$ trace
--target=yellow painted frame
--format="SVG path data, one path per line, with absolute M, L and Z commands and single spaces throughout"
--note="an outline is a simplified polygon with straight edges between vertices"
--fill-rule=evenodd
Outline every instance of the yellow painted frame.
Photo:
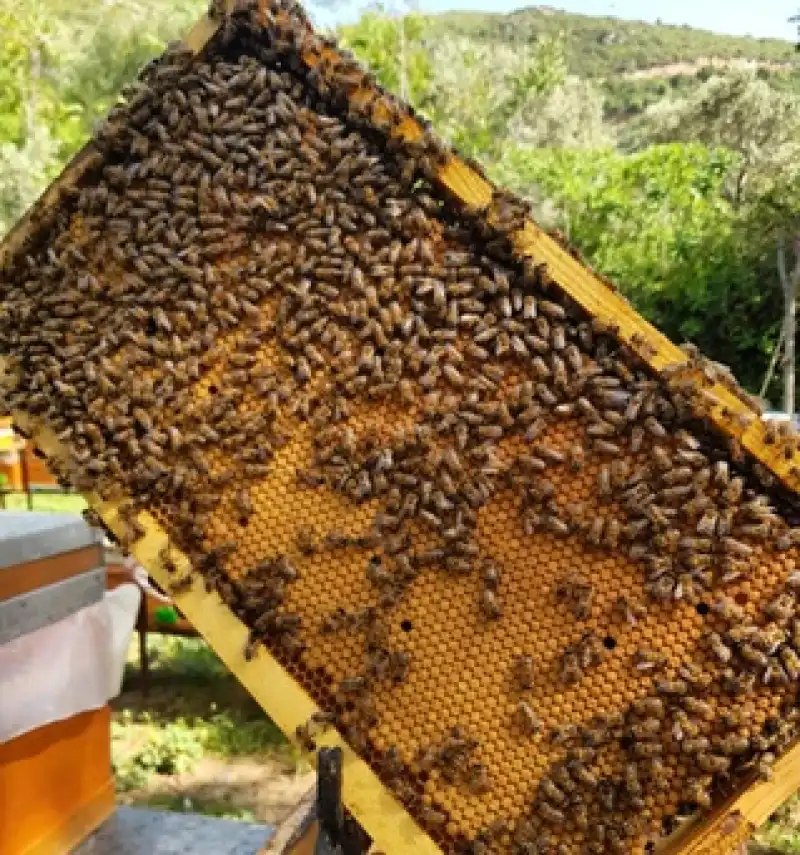
M 190 589 L 174 595 L 176 604 L 238 679 L 285 733 L 291 735 L 317 708 L 312 699 L 266 650 L 249 662 L 242 655 L 249 631 L 224 604 L 217 593 L 208 593 L 196 574 Z M 546 264 L 553 281 L 591 316 L 615 327 L 617 336 L 659 375 L 666 366 L 687 363 L 686 355 L 654 327 L 647 323 L 622 296 L 580 263 L 531 220 L 514 236 L 518 255 Z M 319 745 L 340 746 L 344 754 L 343 798 L 350 811 L 374 841 L 374 847 L 391 854 L 411 852 L 432 855 L 441 852 L 361 758 L 357 756 L 333 729 L 318 739 Z M 707 855 L 725 852 L 722 829 L 732 816 L 745 823 L 731 839 L 732 847 L 742 841 L 741 830 L 749 831 L 763 823 L 780 803 L 800 787 L 800 744 L 777 760 L 773 781 L 754 784 L 727 801 L 708 816 L 693 821 L 657 846 L 658 855 Z M 800 471 L 774 447 L 764 442 L 765 424 L 757 417 L 744 429 L 736 415 L 758 415 L 720 384 L 708 390 L 720 402 L 712 409 L 711 420 L 724 434 L 739 441 L 742 447 L 796 492 L 800 492 Z M 96 147 L 89 141 L 0 244 L 0 268 L 36 234 L 37 224 L 57 205 L 61 189 L 77 183 L 90 163 Z M 494 186 L 455 155 L 451 155 L 436 177 L 440 186 L 465 206 L 484 208 L 491 200 Z M 133 548 L 134 555 L 160 585 L 169 590 L 170 581 L 158 553 L 169 542 L 165 531 L 146 513 L 139 516 L 147 533 Z M 55 436 L 21 412 L 15 412 L 14 422 L 50 460 L 64 457 Z M 219 28 L 219 22 L 203 15 L 183 40 L 196 53 L 201 51 Z M 99 513 L 110 530 L 120 532 L 118 507 L 89 494 L 87 500 Z M 410 141 L 419 138 L 424 130 L 408 113 L 394 133 Z M 319 66 L 323 59 L 336 59 L 336 53 L 326 47 L 322 55 L 308 52 L 301 56 L 309 67 Z M 180 570 L 190 571 L 187 557 L 171 546 L 170 554 Z M 372 101 L 376 92 L 363 88 L 350 96 L 356 102 Z

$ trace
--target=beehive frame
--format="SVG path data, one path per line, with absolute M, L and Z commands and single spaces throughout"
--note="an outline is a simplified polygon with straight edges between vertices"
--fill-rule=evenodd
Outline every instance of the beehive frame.
M 176 596 L 177 603 L 231 669 L 287 734 L 313 712 L 313 702 L 267 653 L 248 663 L 241 654 L 247 632 L 213 594 L 207 594 L 197 585 L 190 591 Z M 685 354 L 647 324 L 619 297 L 531 222 L 518 234 L 517 251 L 546 264 L 555 282 L 592 316 L 616 326 L 617 335 L 657 371 L 685 360 Z M 345 746 L 345 801 L 379 847 L 389 852 L 414 851 L 437 851 L 435 845 L 417 826 L 362 761 Z M 797 762 L 793 751 L 780 760 L 775 782 L 760 785 L 727 806 L 688 837 L 662 843 L 664 851 L 722 852 L 742 839 L 752 825 L 759 824 L 778 801 L 794 788 Z M 738 439 L 744 448 L 778 475 L 786 485 L 796 490 L 800 484 L 790 462 L 764 442 L 764 425 L 757 419 L 744 428 L 735 417 L 748 407 L 720 385 L 712 390 L 719 402 L 710 414 L 717 427 Z M 492 186 L 454 156 L 437 176 L 442 186 L 466 205 L 481 207 L 491 198 Z M 2 249 L 3 259 L 17 251 L 34 227 L 37 216 L 56 200 L 59 189 L 79 179 L 87 152 L 82 152 L 26 218 L 11 232 Z M 148 535 L 135 546 L 135 554 L 161 584 L 168 584 L 167 574 L 157 557 L 166 537 L 154 520 L 143 518 Z M 46 455 L 57 460 L 60 454 L 55 438 L 39 431 L 21 412 L 14 415 L 20 428 L 31 434 Z M 215 32 L 217 23 L 205 17 L 188 36 L 185 43 L 198 52 Z M 116 508 L 93 501 L 112 531 L 116 526 Z M 414 120 L 408 117 L 400 128 L 403 135 L 410 139 L 422 132 Z M 344 744 L 333 734 L 320 740 L 324 744 Z M 320 62 L 320 56 L 303 56 L 309 67 Z M 731 828 L 730 816 L 739 811 L 742 819 Z M 721 834 L 721 842 L 712 843 L 715 833 Z

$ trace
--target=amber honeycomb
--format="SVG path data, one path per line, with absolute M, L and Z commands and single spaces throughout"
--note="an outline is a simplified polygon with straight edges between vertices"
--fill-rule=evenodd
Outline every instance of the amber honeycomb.
M 642 563 L 623 550 L 591 545 L 575 526 L 568 536 L 522 528 L 524 485 L 514 481 L 518 456 L 541 445 L 568 455 L 576 442 L 586 449 L 581 467 L 551 463 L 543 474 L 555 490 L 553 512 L 566 519 L 570 504 L 581 503 L 586 527 L 597 517 L 629 522 L 622 504 L 598 497 L 598 474 L 610 458 L 591 451 L 586 420 L 575 409 L 546 406 L 546 425 L 534 441 L 523 440 L 521 430 L 487 442 L 502 472 L 475 512 L 474 525 L 459 540 L 477 545 L 479 560 L 471 573 L 448 573 L 440 561 L 419 571 L 400 597 L 388 605 L 366 570 L 394 566 L 389 543 L 399 535 L 375 527 L 387 509 L 388 493 L 358 503 L 335 488 L 335 476 L 316 488 L 305 481 L 330 425 L 351 430 L 356 449 L 345 464 L 355 466 L 377 450 L 396 448 L 422 425 L 435 425 L 442 416 L 418 387 L 410 401 L 367 391 L 347 396 L 348 416 L 334 424 L 330 388 L 336 354 L 313 367 L 309 384 L 293 383 L 290 363 L 303 349 L 278 345 L 280 287 L 257 298 L 257 320 L 231 308 L 197 353 L 203 359 L 196 379 L 183 380 L 181 406 L 164 403 L 146 384 L 163 389 L 175 367 L 186 368 L 187 348 L 157 322 L 155 309 L 171 299 L 167 291 L 141 295 L 144 316 L 129 313 L 120 291 L 99 298 L 111 336 L 104 358 L 119 370 L 104 397 L 125 397 L 123 416 L 138 404 L 154 425 L 116 431 L 114 421 L 103 424 L 104 443 L 117 449 L 112 474 L 89 472 L 67 460 L 53 461 L 64 474 L 110 498 L 133 500 L 136 508 L 147 509 L 204 573 L 203 556 L 224 543 L 236 543 L 221 572 L 205 572 L 209 582 L 253 625 L 260 612 L 252 602 L 253 568 L 266 559 L 284 555 L 300 573 L 287 586 L 278 612 L 299 617 L 301 651 L 272 636 L 258 636 L 323 709 L 335 714 L 338 729 L 445 851 L 527 851 L 523 824 L 530 821 L 538 852 L 642 852 L 676 816 L 692 810 L 685 783 L 700 778 L 711 795 L 731 789 L 730 778 L 700 773 L 673 730 L 678 701 L 668 701 L 667 724 L 659 735 L 664 770 L 642 786 L 641 803 L 601 807 L 601 791 L 617 789 L 637 747 L 628 730 L 643 719 L 630 712 L 633 702 L 654 695 L 654 681 L 682 679 L 680 671 L 690 662 L 709 677 L 709 686 L 691 692 L 710 704 L 714 718 L 690 717 L 701 737 L 735 733 L 750 739 L 773 737 L 795 690 L 793 682 L 758 683 L 743 697 L 732 698 L 722 688 L 721 668 L 703 639 L 709 629 L 724 634 L 728 626 L 712 608 L 724 592 L 756 624 L 795 568 L 796 548 L 740 537 L 752 544 L 748 576 L 659 602 L 647 598 Z M 156 457 L 167 472 L 190 471 L 186 450 L 163 439 L 173 427 L 184 436 L 211 422 L 211 410 L 234 391 L 224 410 L 234 424 L 268 411 L 275 420 L 258 428 L 274 450 L 265 476 L 248 474 L 237 452 L 254 446 L 257 431 L 206 438 L 199 451 L 208 472 L 193 480 L 188 512 L 202 520 L 200 542 L 186 535 L 186 514 L 172 495 L 140 481 L 138 465 L 151 453 L 146 443 L 160 433 Z M 2 340 L 19 384 L 10 392 L 10 402 L 82 449 L 80 421 L 97 418 L 90 395 L 81 403 L 35 371 L 43 336 L 33 328 L 26 339 L 5 327 Z M 29 249 L 42 267 L 49 263 L 46 248 L 77 248 L 71 266 L 109 284 L 141 267 L 94 246 L 99 228 L 85 211 L 71 209 L 67 193 L 54 220 L 43 229 L 44 247 Z M 358 626 L 325 633 L 322 625 L 341 609 L 351 612 L 376 607 L 389 651 L 407 653 L 409 668 L 402 681 L 377 680 L 369 695 L 374 720 L 366 725 L 358 694 L 343 692 L 341 684 L 365 668 L 365 628 Z M 542 780 L 601 729 L 613 731 L 587 763 L 596 782 L 568 793 L 561 821 L 547 820 L 537 810 Z M 296 255 L 303 231 L 260 234 L 255 227 L 246 246 L 240 235 L 216 254 L 214 275 L 231 292 L 254 272 L 245 265 L 274 245 L 279 255 Z M 36 315 L 47 337 L 58 330 L 58 291 L 23 288 L 31 274 L 18 259 L 6 270 L 8 317 L 22 327 Z M 448 769 L 425 764 L 424 750 L 441 742 L 453 727 L 477 742 L 469 760 L 482 766 L 491 784 L 486 792 L 472 793 L 462 780 L 448 780 Z M 227 25 L 201 61 L 236 63 L 253 47 L 253 30 L 267 42 L 277 35 L 243 15 Z M 481 237 L 452 230 L 460 216 L 445 206 L 429 218 L 431 250 L 438 264 L 453 249 L 479 255 Z M 600 334 L 583 359 L 628 365 L 614 370 L 624 383 L 650 376 L 631 354 Z M 559 674 L 564 651 L 589 634 L 601 648 L 603 661 L 584 668 L 580 681 L 566 684 Z M 529 361 L 508 353 L 489 362 L 502 367 L 503 379 L 483 400 L 498 403 L 532 375 Z M 593 586 L 589 614 L 579 620 L 554 589 L 572 575 Z M 365 148 L 395 174 L 409 164 L 408 155 L 389 149 L 348 115 Z M 479 607 L 484 561 L 499 569 L 500 619 L 488 620 Z M 634 468 L 650 464 L 654 446 L 675 451 L 677 440 L 673 434 L 659 441 L 648 435 L 635 455 L 624 440 L 616 457 Z M 415 553 L 438 548 L 442 539 L 427 520 L 416 518 L 401 527 Z M 567 342 L 577 346 L 576 324 L 587 321 L 541 279 L 526 292 L 565 305 Z M 234 382 L 235 360 L 254 328 L 265 332 L 245 383 Z M 395 299 L 404 317 L 416 311 L 407 290 L 382 286 L 378 275 L 368 274 L 384 310 Z M 325 88 L 306 108 L 313 124 L 344 109 Z M 278 68 L 292 68 L 299 94 L 316 84 L 300 75 L 295 44 L 278 49 Z M 698 422 L 683 419 L 712 460 L 724 457 L 725 447 Z M 252 379 L 261 370 L 288 393 L 269 408 Z M 521 690 L 513 676 L 516 661 L 525 655 L 534 661 L 534 686 Z M 443 427 L 430 438 L 427 454 L 457 447 L 455 430 Z M 541 720 L 537 733 L 524 733 L 516 710 L 523 699 Z M 663 669 L 638 671 L 634 659 L 642 648 L 664 656 Z M 443 375 L 430 387 L 466 406 L 464 390 Z M 453 340 L 464 374 L 479 374 L 462 334 Z M 284 188 L 289 195 L 306 193 L 306 210 L 321 220 L 326 214 L 298 182 Z M 747 497 L 765 490 L 744 460 L 733 468 L 747 478 Z M 368 545 L 328 546 L 326 537 L 335 533 L 375 540 Z M 364 336 L 345 324 L 343 346 L 357 356 Z M 630 620 L 618 609 L 619 597 L 647 606 Z M 145 337 L 150 356 L 120 334 L 138 327 Z M 296 269 L 277 280 L 298 289 L 309 272 Z M 727 709 L 742 712 L 742 722 L 723 729 L 721 716 Z M 106 186 L 91 169 L 82 186 L 85 193 Z M 208 329 L 200 315 L 184 319 L 193 336 Z M 61 341 L 67 347 L 88 334 L 76 325 Z M 98 168 L 120 159 L 113 138 Z M 580 803 L 587 804 L 589 830 L 576 819 Z M 400 231 L 393 237 L 405 252 L 414 239 Z M 246 488 L 253 509 L 245 513 L 237 496 Z M 98 299 L 83 295 L 86 312 L 97 312 Z M 139 262 L 155 267 L 160 259 L 143 251 Z M 70 357 L 57 354 L 63 383 Z M 204 516 L 197 502 L 205 492 L 212 498 Z M 98 232 L 113 245 L 113 222 Z M 365 203 L 354 183 L 348 203 Z M 787 514 L 785 497 L 774 495 L 780 513 Z M 310 555 L 300 544 L 309 535 L 315 543 Z M 461 464 L 475 471 L 477 459 L 464 457 Z M 396 753 L 403 768 L 392 769 L 388 759 Z M 424 191 L 439 202 L 442 196 L 428 184 Z M 525 278 L 512 261 L 508 276 Z M 263 133 L 267 141 L 279 132 L 270 125 Z M 412 180 L 399 186 L 413 199 Z M 500 819 L 508 828 L 485 833 Z M 135 177 L 130 198 L 145 184 Z M 576 726 L 584 732 L 554 738 Z M 63 413 L 44 410 L 55 400 Z M 116 119 L 134 123 L 124 109 Z

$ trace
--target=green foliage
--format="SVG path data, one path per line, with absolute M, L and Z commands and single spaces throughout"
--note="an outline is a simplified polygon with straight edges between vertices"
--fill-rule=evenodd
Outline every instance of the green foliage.
M 750 845 L 748 851 L 755 855 L 797 855 L 800 851 L 800 797 L 795 794 L 784 803 L 755 834 L 754 841 Z
M 132 750 L 126 743 L 127 726 L 121 722 L 113 721 L 111 730 L 112 744 L 112 767 L 118 792 L 127 792 L 144 787 L 153 774 L 170 775 L 190 770 L 196 761 L 202 757 L 203 746 L 197 735 L 181 724 L 169 724 L 162 728 L 148 728 Z
M 87 506 L 85 499 L 81 495 L 69 494 L 52 494 L 35 492 L 32 496 L 32 510 L 62 513 L 80 514 Z M 28 510 L 27 497 L 24 493 L 15 492 L 6 495 L 4 508 L 8 510 Z
M 200 0 L 183 0 L 165 5 L 157 0 L 94 0 L 79 6 L 67 0 L 20 0 L 0 0 L 0 27 L 4 36 L 0 42 L 0 234 L 8 229 L 59 172 L 90 135 L 95 124 L 114 103 L 124 83 L 132 81 L 140 67 L 163 50 L 168 40 L 181 36 L 206 5 Z
M 205 749 L 212 753 L 230 757 L 237 756 L 251 756 L 271 751 L 286 744 L 286 740 L 279 728 L 268 718 L 257 720 L 247 720 L 227 712 L 221 712 L 211 717 L 210 721 L 203 726 L 200 738 Z
M 166 667 L 174 677 L 184 680 L 202 682 L 208 682 L 224 677 L 229 673 L 224 665 L 203 640 L 176 636 L 151 636 L 149 643 L 149 653 L 152 667 L 156 669 Z
M 695 74 L 675 75 L 668 77 L 658 75 L 644 78 L 635 78 L 620 76 L 609 77 L 603 80 L 602 85 L 604 100 L 604 115 L 607 120 L 618 121 L 629 119 L 640 114 L 648 107 L 661 101 L 690 93 L 698 88 L 702 82 L 702 71 Z
M 203 756 L 203 745 L 198 733 L 184 726 L 182 722 L 175 722 L 152 732 L 148 739 L 130 758 L 131 765 L 147 773 L 154 773 L 162 775 L 171 775 L 189 771 L 197 760 Z
M 419 14 L 410 14 L 400 17 L 392 17 L 377 10 L 365 12 L 356 24 L 342 27 L 338 34 L 342 45 L 350 49 L 375 75 L 379 83 L 394 92 L 400 92 L 402 67 L 401 54 L 401 38 L 403 29 L 406 46 L 405 67 L 408 87 L 407 96 L 411 103 L 418 106 L 424 103 L 429 93 L 432 74 L 432 59 L 422 44 L 425 28 L 425 20 Z
M 721 193 L 729 173 L 738 161 L 735 153 L 723 148 L 710 149 L 700 144 L 668 144 L 625 156 L 610 149 L 594 152 L 509 150 L 495 171 L 495 177 L 536 200 L 546 199 L 558 213 L 556 221 L 594 266 L 617 282 L 627 297 L 658 327 L 675 340 L 692 340 L 717 359 L 733 365 L 745 383 L 757 389 L 770 354 L 780 316 L 780 294 L 772 270 L 773 244 L 748 240 L 751 213 L 736 210 Z
M 734 204 L 739 205 L 761 194 L 796 171 L 800 152 L 800 95 L 773 90 L 766 82 L 750 72 L 711 78 L 689 97 L 681 100 L 660 102 L 647 110 L 641 122 L 629 133 L 630 145 L 639 146 L 662 142 L 683 141 L 698 141 L 710 146 L 725 146 L 738 155 L 738 163 L 730 171 L 731 182 L 727 189 Z
M 374 74 L 379 83 L 395 93 L 401 92 L 401 73 L 405 66 L 408 100 L 430 118 L 437 130 L 469 157 L 494 158 L 514 127 L 519 133 L 526 127 L 525 114 L 537 115 L 537 107 L 564 82 L 565 68 L 562 43 L 556 38 L 543 38 L 520 49 L 499 45 L 489 46 L 464 37 L 429 37 L 428 19 L 416 14 L 393 18 L 380 11 L 369 11 L 355 24 L 341 28 L 340 39 Z M 405 30 L 405 51 L 401 39 L 401 28 Z
M 430 96 L 423 106 L 437 130 L 467 156 L 491 160 L 497 157 L 507 141 L 522 134 L 530 127 L 528 117 L 537 115 L 537 109 L 564 81 L 563 56 L 560 43 L 554 40 L 541 41 L 517 52 L 507 47 L 497 46 L 492 48 L 461 38 L 445 38 L 438 43 Z

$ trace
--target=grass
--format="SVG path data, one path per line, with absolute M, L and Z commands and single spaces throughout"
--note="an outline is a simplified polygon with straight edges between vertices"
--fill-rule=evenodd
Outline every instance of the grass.
M 757 832 L 751 845 L 751 855 L 800 855 L 800 796 L 796 795 L 789 798 L 771 817 L 769 821 Z
M 82 496 L 73 494 L 59 494 L 39 493 L 33 492 L 32 497 L 32 510 L 36 511 L 79 514 L 88 506 Z M 0 510 L 19 511 L 29 510 L 26 493 L 14 492 L 4 494 Z
M 137 664 L 138 648 L 135 638 L 129 652 L 123 693 L 112 702 L 112 758 L 119 800 L 124 803 L 245 820 L 264 819 L 264 790 L 267 785 L 273 788 L 282 775 L 291 780 L 308 771 L 307 764 L 270 719 L 251 698 L 202 640 L 154 635 L 148 637 L 150 684 L 147 696 L 142 695 Z

